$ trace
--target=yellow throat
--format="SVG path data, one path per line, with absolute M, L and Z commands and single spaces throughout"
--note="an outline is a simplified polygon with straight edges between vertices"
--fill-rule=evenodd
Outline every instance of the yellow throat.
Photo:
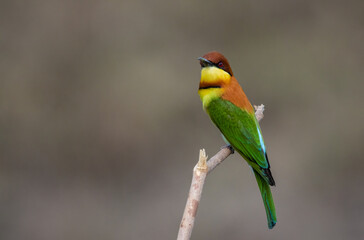
M 200 96 L 200 98 L 203 104 L 203 108 L 206 109 L 210 102 L 215 99 L 221 97 L 224 91 L 223 86 L 229 83 L 231 78 L 230 74 L 223 70 L 219 68 L 215 67 L 206 67 L 202 68 L 201 73 L 200 88 L 198 92 Z

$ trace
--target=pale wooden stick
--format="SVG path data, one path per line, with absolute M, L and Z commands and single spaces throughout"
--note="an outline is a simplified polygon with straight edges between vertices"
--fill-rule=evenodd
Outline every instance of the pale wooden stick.
M 258 122 L 262 120 L 260 119 L 263 119 L 264 115 L 263 113 L 264 111 L 264 107 L 266 107 L 262 104 L 258 106 L 254 105 L 255 111 L 256 120 L 257 118 Z
M 207 156 L 205 150 L 203 149 L 200 150 L 199 160 L 197 164 L 193 170 L 193 175 L 188 197 L 181 222 L 178 234 L 177 240 L 189 240 L 191 236 L 194 225 L 196 215 L 198 207 L 201 197 L 203 188 L 207 174 L 211 172 L 215 168 L 228 157 L 231 153 L 230 147 L 225 147 L 220 150 L 217 154 L 207 161 Z M 263 113 L 264 109 L 264 105 L 262 104 L 259 106 L 254 106 L 255 110 L 256 110 L 255 114 L 258 121 L 259 121 L 264 117 Z

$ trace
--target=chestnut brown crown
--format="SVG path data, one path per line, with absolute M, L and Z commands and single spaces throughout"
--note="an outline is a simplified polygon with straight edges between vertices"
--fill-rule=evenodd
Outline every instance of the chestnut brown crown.
M 217 67 L 227 72 L 228 73 L 232 76 L 233 76 L 233 73 L 228 61 L 222 54 L 216 51 L 211 51 L 213 52 L 206 53 L 202 58 L 207 60 L 211 62 Z

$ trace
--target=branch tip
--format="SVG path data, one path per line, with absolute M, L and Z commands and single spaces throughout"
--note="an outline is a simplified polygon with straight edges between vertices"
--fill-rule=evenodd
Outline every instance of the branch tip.
M 200 149 L 199 158 L 199 160 L 197 164 L 197 169 L 201 171 L 207 171 L 207 165 L 206 160 L 207 162 L 208 156 L 207 157 L 206 153 L 205 149 Z
M 259 122 L 261 119 L 263 119 L 264 115 L 263 113 L 264 111 L 264 107 L 266 107 L 262 104 L 258 106 L 254 105 L 256 118 Z

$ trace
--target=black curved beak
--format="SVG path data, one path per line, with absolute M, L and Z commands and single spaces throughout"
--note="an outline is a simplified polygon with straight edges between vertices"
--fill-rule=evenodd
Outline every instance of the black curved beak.
M 215 64 L 208 60 L 204 58 L 200 57 L 198 59 L 200 62 L 200 64 L 202 68 L 205 67 L 210 67 L 215 65 Z

